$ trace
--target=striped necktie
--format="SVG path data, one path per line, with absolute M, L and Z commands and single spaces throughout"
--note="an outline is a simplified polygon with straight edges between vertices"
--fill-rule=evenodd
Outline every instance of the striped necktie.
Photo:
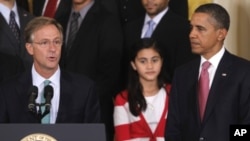
M 80 17 L 80 13 L 78 12 L 73 12 L 72 14 L 72 18 L 71 18 L 69 31 L 67 43 L 66 54 L 68 54 L 68 52 L 70 49 L 76 36 L 78 29 L 78 25 L 79 27 L 78 22 L 78 18 Z

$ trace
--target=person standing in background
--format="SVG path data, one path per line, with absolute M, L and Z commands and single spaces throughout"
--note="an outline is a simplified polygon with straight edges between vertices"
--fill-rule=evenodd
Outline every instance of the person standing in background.
M 106 128 L 108 141 L 113 139 L 114 126 L 113 125 L 113 98 L 116 93 L 120 90 L 120 74 L 122 50 L 123 38 L 122 33 L 121 26 L 118 19 L 103 7 L 101 5 L 99 0 L 72 0 L 72 8 L 70 12 L 62 17 L 68 22 L 59 21 L 63 26 L 65 30 L 65 42 L 63 50 L 62 49 L 63 54 L 60 65 L 67 70 L 73 72 L 86 75 L 87 76 L 96 82 L 97 87 L 97 91 L 99 95 L 101 106 L 101 113 L 102 121 L 106 124 Z
M 33 16 L 26 11 L 19 7 L 17 5 L 15 0 L 0 0 L 0 48 L 0 52 L 17 57 L 21 58 L 23 63 L 25 66 L 25 68 L 29 68 L 31 66 L 32 62 L 32 58 L 27 52 L 25 48 L 24 33 L 24 29 L 26 25 L 33 17 Z
M 164 67 L 167 74 L 169 76 L 167 82 L 171 82 L 175 68 L 191 60 L 196 57 L 191 53 L 190 42 L 188 37 L 190 30 L 190 25 L 188 20 L 174 13 L 171 8 L 168 7 L 169 0 L 161 0 L 155 1 L 145 0 L 141 0 L 146 11 L 146 14 L 138 19 L 133 21 L 126 24 L 124 32 L 125 32 L 125 44 L 123 60 L 124 72 L 123 72 L 125 77 L 127 76 L 126 73 L 129 62 L 127 57 L 128 53 L 135 41 L 141 38 L 146 37 L 150 37 L 155 39 L 158 43 L 159 47 L 163 51 L 164 55 Z
M 224 45 L 224 41 L 228 32 L 230 24 L 230 18 L 226 9 L 219 5 L 214 3 L 210 3 L 199 6 L 191 17 L 191 31 L 189 36 L 193 53 L 200 55 L 200 57 L 180 67 L 176 70 L 172 85 L 172 89 L 170 97 L 170 102 L 169 111 L 165 136 L 166 141 L 193 141 L 197 140 L 218 141 L 230 141 L 230 124 L 250 124 L 250 62 L 234 55 L 227 51 Z
M 146 11 L 145 10 L 141 1 L 142 0 L 115 0 L 117 4 L 118 13 L 122 24 L 124 24 L 139 18 L 142 16 L 144 16 Z M 169 6 L 172 11 L 186 19 L 188 19 L 188 1 L 186 0 L 169 0 Z M 109 1 L 107 0 L 101 0 L 104 1 Z

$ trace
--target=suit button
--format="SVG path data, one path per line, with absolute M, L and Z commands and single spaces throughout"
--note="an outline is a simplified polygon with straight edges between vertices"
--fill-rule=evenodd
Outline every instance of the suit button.
M 200 137 L 199 140 L 200 141 L 204 141 L 206 139 L 204 137 Z

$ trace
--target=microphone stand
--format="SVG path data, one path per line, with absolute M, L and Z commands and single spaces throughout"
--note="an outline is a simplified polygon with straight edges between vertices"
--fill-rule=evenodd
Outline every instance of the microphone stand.
M 34 115 L 35 113 L 35 115 L 40 123 L 41 123 L 43 117 L 47 115 L 50 111 L 50 106 L 47 106 L 45 102 L 43 103 L 35 103 L 35 107 L 31 109 L 29 109 Z M 42 113 L 42 106 L 45 106 L 45 110 L 44 113 Z M 38 106 L 38 110 L 37 112 L 37 108 Z

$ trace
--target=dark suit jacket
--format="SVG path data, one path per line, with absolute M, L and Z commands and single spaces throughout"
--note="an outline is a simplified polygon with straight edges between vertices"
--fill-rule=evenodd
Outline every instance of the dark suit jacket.
M 201 122 L 199 114 L 197 88 L 199 71 L 200 59 L 198 59 L 184 65 L 176 70 L 175 76 L 173 81 L 171 94 L 170 97 L 170 103 L 166 131 L 166 141 L 196 141 L 200 140 L 215 141 L 229 141 L 229 124 L 250 124 L 250 63 L 247 61 L 233 55 L 226 51 L 223 56 L 219 64 L 214 77 L 208 98 L 206 110 L 204 116 L 203 122 Z
M 154 38 L 158 43 L 158 45 L 164 54 L 164 63 L 163 67 L 165 67 L 165 69 L 170 78 L 170 82 L 173 75 L 174 69 L 178 66 L 187 62 L 194 58 L 194 56 L 191 52 L 191 50 L 189 38 L 190 26 L 189 22 L 180 16 L 174 13 L 173 13 L 170 8 L 165 15 L 164 15 L 152 34 L 152 38 Z M 135 42 L 141 38 L 141 34 L 144 22 L 144 17 L 146 16 L 144 16 L 139 19 L 134 21 L 127 24 L 125 28 L 125 57 L 124 61 L 128 63 L 128 59 L 125 58 L 128 56 L 129 50 L 133 45 Z
M 0 83 L 13 76 L 25 70 L 24 69 L 24 68 L 22 60 L 21 61 L 20 57 L 16 56 L 12 56 L 10 55 L 4 54 L 0 52 Z
M 56 123 L 93 123 L 100 122 L 99 108 L 99 102 L 96 93 L 93 81 L 83 76 L 61 71 L 60 86 L 60 99 L 58 113 Z M 28 71 L 8 81 L 0 87 L 0 123 L 40 123 L 34 113 L 29 112 L 28 106 L 29 100 L 29 90 L 32 85 L 31 71 Z
M 71 10 L 71 6 L 72 0 L 61 0 L 57 8 L 54 18 L 57 19 L 60 17 L 65 16 L 63 15 L 67 14 L 67 12 Z M 33 0 L 33 14 L 36 16 L 41 16 L 42 14 L 42 13 L 44 6 L 45 0 Z
M 20 21 L 20 25 L 21 43 L 18 43 L 8 24 L 0 12 L 0 52 L 14 56 L 18 56 L 22 59 L 24 63 L 26 68 L 28 68 L 31 66 L 32 62 L 32 58 L 28 53 L 26 50 L 25 46 L 24 35 L 24 29 L 26 25 L 33 17 L 33 16 L 19 7 L 18 8 L 19 17 Z
M 95 0 L 94 4 L 89 10 L 87 14 L 81 24 L 75 39 L 71 48 L 66 57 L 64 52 L 62 57 L 61 66 L 70 71 L 86 75 L 95 81 L 97 85 L 101 103 L 102 117 L 109 127 L 107 128 L 113 128 L 113 122 L 112 118 L 113 112 L 113 106 L 112 97 L 120 91 L 119 86 L 120 65 L 122 50 L 122 33 L 121 29 L 120 24 L 117 18 L 110 14 L 100 7 L 98 0 Z M 70 13 L 66 14 L 68 15 L 64 15 L 64 19 L 66 19 L 66 22 L 59 21 L 63 26 L 66 31 L 68 21 Z
M 78 73 L 84 74 L 96 81 L 98 86 L 102 90 L 100 90 L 102 98 L 107 98 L 107 95 L 111 95 L 113 92 L 109 90 L 112 89 L 116 86 L 120 68 L 120 64 L 122 49 L 122 34 L 120 25 L 117 19 L 107 13 L 106 11 L 102 10 L 96 1 L 94 5 L 90 9 L 84 19 L 79 29 L 73 44 L 69 52 L 67 52 L 68 56 L 66 56 L 63 49 L 62 63 L 61 65 L 68 70 Z M 67 22 L 62 24 L 66 32 Z M 63 16 L 68 20 L 70 12 L 66 15 Z

